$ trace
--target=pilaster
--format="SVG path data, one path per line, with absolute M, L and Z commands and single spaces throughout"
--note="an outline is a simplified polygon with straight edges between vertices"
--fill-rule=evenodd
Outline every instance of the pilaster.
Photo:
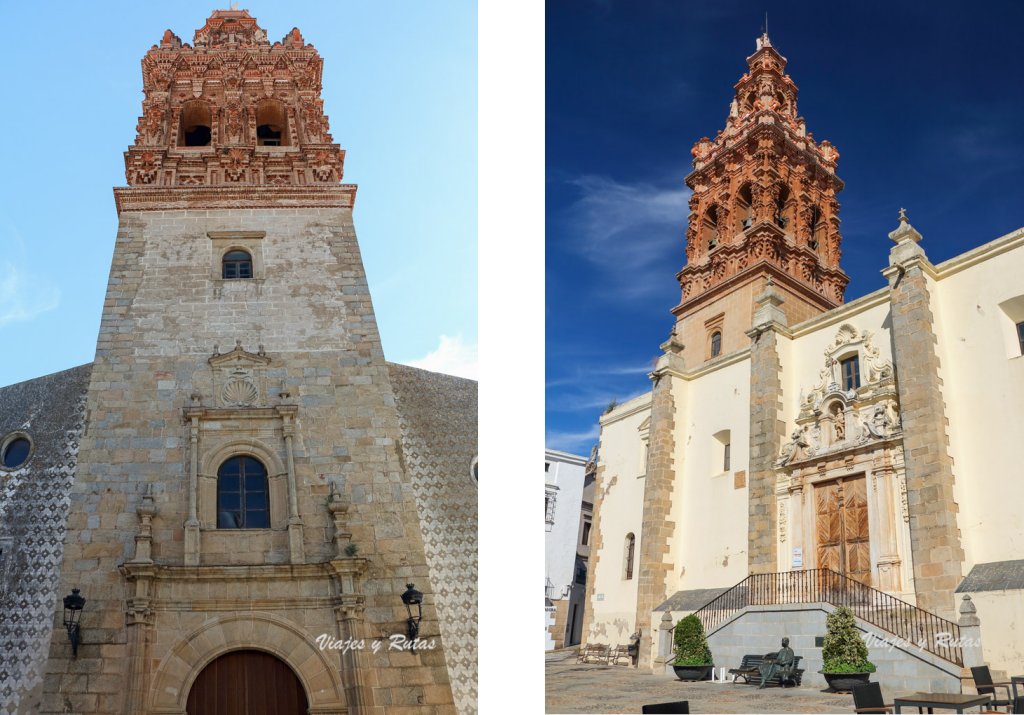
M 675 522 L 670 519 L 672 508 L 672 496 L 676 473 L 675 459 L 675 390 L 677 378 L 673 374 L 682 371 L 683 361 L 679 354 L 670 350 L 660 358 L 655 370 L 650 375 L 653 385 L 649 446 L 644 491 L 643 520 L 638 551 L 638 587 L 635 626 L 640 632 L 638 668 L 651 667 L 652 636 L 649 626 L 653 609 L 667 597 L 666 578 L 673 565 L 666 560 L 669 553 L 669 543 L 675 533 Z
M 882 272 L 889 279 L 894 357 L 898 372 L 898 386 L 904 434 L 907 494 L 913 567 L 918 606 L 950 619 L 954 618 L 954 591 L 962 577 L 963 552 L 957 521 L 958 506 L 955 502 L 953 464 L 948 448 L 947 421 L 942 384 L 929 285 L 934 269 L 919 244 L 921 236 L 910 224 L 901 209 L 900 226 L 889 235 L 896 244 L 890 252 L 890 266 Z
M 774 464 L 785 435 L 785 424 L 782 418 L 782 388 L 778 336 L 786 329 L 785 315 L 779 307 L 784 300 L 769 281 L 764 291 L 757 298 L 758 307 L 754 316 L 754 327 L 746 333 L 751 340 L 750 430 L 748 495 L 748 566 L 751 573 L 768 573 L 776 571 L 778 566 L 777 530 L 776 475 Z

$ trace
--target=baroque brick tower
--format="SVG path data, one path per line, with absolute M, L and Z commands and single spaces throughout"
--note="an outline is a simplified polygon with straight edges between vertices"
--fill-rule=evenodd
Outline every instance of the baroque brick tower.
M 672 311 L 676 317 L 675 340 L 686 346 L 690 365 L 749 345 L 745 332 L 751 325 L 754 296 L 770 277 L 784 300 L 782 307 L 791 325 L 841 304 L 848 278 L 839 267 L 840 240 L 837 194 L 844 186 L 835 173 L 839 152 L 826 140 L 816 142 L 797 112 L 797 87 L 785 72 L 786 59 L 773 47 L 766 33 L 757 40 L 757 51 L 747 59 L 749 70 L 738 81 L 725 128 L 712 141 L 705 136 L 693 146 L 694 170 L 685 180 L 692 193 L 686 244 L 687 263 L 677 276 L 682 289 L 682 300 Z
M 87 417 L 72 494 L 60 586 L 64 594 L 77 587 L 87 600 L 77 657 L 62 627 L 53 631 L 43 712 L 166 713 L 238 712 L 382 713 L 392 705 L 428 715 L 475 713 L 475 492 L 467 485 L 448 485 L 429 470 L 456 464 L 468 474 L 475 447 L 475 385 L 385 363 L 352 220 L 356 186 L 341 184 L 344 154 L 332 140 L 320 95 L 322 59 L 296 28 L 273 44 L 246 10 L 217 10 L 187 44 L 169 30 L 141 61 L 145 96 L 135 144 L 125 154 L 127 186 L 115 189 L 119 226 L 87 401 Z M 407 583 L 424 594 L 419 649 L 396 648 L 392 636 L 411 635 Z M 446 453 L 440 455 L 423 415 L 445 422 Z M 453 391 L 466 398 L 460 403 L 470 423 L 444 414 Z M 365 644 L 344 650 L 324 646 L 334 641 Z M 448 601 L 434 591 L 433 581 L 442 580 Z M 450 681 L 463 685 L 456 705 Z M 417 411 L 419 398 L 436 400 Z

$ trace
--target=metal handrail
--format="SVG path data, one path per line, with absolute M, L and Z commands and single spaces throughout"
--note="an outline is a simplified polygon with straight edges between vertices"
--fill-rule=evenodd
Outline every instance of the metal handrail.
M 830 569 L 805 570 L 751 575 L 695 612 L 704 625 L 706 633 L 711 634 L 744 608 L 753 605 L 773 605 L 826 602 L 836 606 L 848 606 L 858 618 L 894 636 L 902 642 L 912 645 L 959 666 L 963 665 L 959 625 L 907 602 Z

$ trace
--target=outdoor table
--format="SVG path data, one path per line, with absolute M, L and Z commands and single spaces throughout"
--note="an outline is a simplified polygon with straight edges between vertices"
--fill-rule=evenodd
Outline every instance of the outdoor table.
M 930 714 L 934 708 L 954 710 L 958 713 L 963 713 L 965 709 L 987 703 L 990 699 L 990 695 L 934 693 L 917 692 L 912 694 L 895 698 L 893 702 L 895 713 L 901 713 L 901 706 L 915 707 L 922 708 L 927 707 Z
M 1019 675 L 1017 676 L 1012 676 L 1010 679 L 1013 694 L 1013 698 L 1015 701 L 1018 697 L 1017 690 L 1018 685 L 1024 686 L 1024 675 Z

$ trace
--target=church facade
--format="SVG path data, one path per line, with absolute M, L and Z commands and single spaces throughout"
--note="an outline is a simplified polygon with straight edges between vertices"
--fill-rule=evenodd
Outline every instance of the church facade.
M 256 713 L 476 713 L 476 382 L 385 362 L 352 220 L 356 187 L 342 182 L 344 151 L 333 141 L 320 94 L 322 59 L 296 28 L 274 43 L 246 10 L 217 10 L 188 44 L 168 30 L 142 60 L 144 101 L 135 141 L 125 154 L 127 186 L 114 189 L 119 224 L 94 363 L 0 390 L 0 599 L 0 712 L 150 713 Z M 73 616 L 60 605 L 72 592 L 86 601 Z
M 758 621 L 764 647 L 747 640 L 747 653 L 777 650 L 782 635 L 800 636 L 793 646 L 812 663 L 824 618 L 806 620 L 807 632 L 781 632 L 789 612 L 831 609 L 837 583 L 855 596 L 859 626 L 880 639 L 922 641 L 944 688 L 959 688 L 960 668 L 980 659 L 998 669 L 1017 667 L 1024 655 L 1014 630 L 1024 627 L 1024 534 L 1018 516 L 1024 485 L 1017 477 L 1017 446 L 1024 425 L 1024 228 L 936 265 L 927 258 L 927 244 L 901 209 L 886 267 L 887 287 L 847 302 L 840 254 L 838 150 L 826 140 L 815 140 L 797 111 L 797 87 L 786 72 L 786 60 L 763 34 L 738 84 L 726 126 L 713 140 L 704 137 L 694 145 L 689 224 L 674 327 L 650 376 L 652 390 L 602 415 L 585 641 L 621 644 L 640 631 L 640 667 L 664 667 L 667 629 L 685 613 L 698 612 L 722 656 L 729 654 L 742 618 Z M 969 628 L 980 617 L 981 651 L 938 649 L 939 634 Z

